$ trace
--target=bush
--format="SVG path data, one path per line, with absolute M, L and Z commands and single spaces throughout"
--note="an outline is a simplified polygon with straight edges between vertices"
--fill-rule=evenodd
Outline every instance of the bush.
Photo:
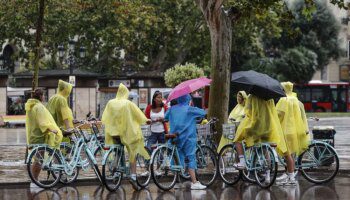
M 175 66 L 167 70 L 164 75 L 165 83 L 168 87 L 174 87 L 180 83 L 184 81 L 196 78 L 202 77 L 204 76 L 204 72 L 203 69 L 200 68 L 195 65 L 196 64 L 191 63 L 187 63 L 184 65 L 176 64 Z

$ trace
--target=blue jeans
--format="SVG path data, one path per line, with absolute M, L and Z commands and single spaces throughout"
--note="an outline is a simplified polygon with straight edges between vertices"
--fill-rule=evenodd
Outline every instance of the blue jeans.
M 147 149 L 148 149 L 150 153 L 152 153 L 152 149 L 151 146 L 158 143 L 165 143 L 165 132 L 157 133 L 152 132 L 152 133 L 148 138 L 147 145 Z

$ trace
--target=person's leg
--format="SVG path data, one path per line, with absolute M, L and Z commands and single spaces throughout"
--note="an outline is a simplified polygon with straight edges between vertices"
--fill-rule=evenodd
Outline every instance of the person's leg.
M 158 139 L 158 133 L 154 133 L 152 132 L 148 139 L 147 144 L 147 148 L 150 153 L 152 153 L 152 145 L 156 144 L 156 143 Z
M 35 180 L 38 180 L 38 177 L 40 173 L 41 169 L 41 165 L 39 163 L 35 162 L 34 163 L 32 166 L 32 170 L 33 174 Z
M 241 142 L 235 142 L 236 151 L 237 151 L 239 159 L 239 164 L 236 166 L 240 169 L 244 169 L 245 167 L 245 162 L 244 153 L 243 146 Z

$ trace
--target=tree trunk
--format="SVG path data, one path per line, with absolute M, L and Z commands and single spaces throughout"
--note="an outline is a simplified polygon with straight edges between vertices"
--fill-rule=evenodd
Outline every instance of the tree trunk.
M 212 82 L 210 87 L 209 102 L 209 108 L 208 117 L 217 117 L 219 120 L 217 127 L 219 133 L 216 138 L 216 141 L 219 141 L 222 131 L 222 124 L 227 122 L 228 110 L 229 97 L 230 75 L 231 58 L 232 36 L 232 21 L 225 13 L 221 7 L 222 1 L 218 0 L 200 0 L 196 3 L 202 10 L 210 31 L 211 41 L 211 76 Z
M 41 49 L 41 36 L 43 28 L 44 11 L 45 7 L 45 0 L 40 0 L 39 5 L 39 12 L 36 29 L 36 35 L 35 52 L 35 57 L 33 62 L 34 68 L 33 78 L 32 83 L 32 91 L 34 91 L 38 86 L 38 78 L 39 68 L 39 64 Z

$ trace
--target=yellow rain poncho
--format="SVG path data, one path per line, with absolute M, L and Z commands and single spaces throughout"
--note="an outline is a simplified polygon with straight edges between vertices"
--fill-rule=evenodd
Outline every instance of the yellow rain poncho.
M 58 126 L 62 128 L 67 129 L 67 128 L 64 121 L 68 120 L 70 128 L 73 128 L 73 116 L 72 111 L 69 106 L 67 100 L 70 94 L 72 89 L 72 85 L 71 84 L 61 80 L 59 80 L 57 92 L 57 94 L 51 97 L 48 102 L 47 106 L 46 106 L 49 111 L 54 119 Z M 65 143 L 66 142 L 70 141 L 69 140 L 68 138 L 64 138 Z
M 62 134 L 59 128 L 56 124 L 53 118 L 49 112 L 45 107 L 39 100 L 35 99 L 29 99 L 25 105 L 26 115 L 26 130 L 27 144 L 47 144 L 51 147 L 58 148 L 61 142 L 62 138 Z M 59 133 L 55 134 L 48 130 L 55 130 Z
M 264 142 L 275 143 L 277 144 L 277 148 L 283 153 L 287 152 L 285 141 L 282 139 L 283 135 L 282 129 L 279 121 L 276 108 L 272 99 L 266 101 L 255 96 L 251 94 L 248 97 L 245 106 L 245 112 L 246 116 L 241 122 L 237 129 L 235 138 L 233 142 L 241 142 L 245 140 L 247 147 L 252 146 L 255 144 Z
M 292 91 L 293 89 L 293 84 L 290 82 L 283 82 L 282 85 L 285 91 L 287 96 L 280 99 L 276 106 L 283 131 L 285 140 L 287 145 L 288 153 L 299 155 L 305 150 L 306 150 L 309 144 L 310 140 L 308 133 L 307 135 L 308 130 L 305 112 L 299 101 Z
M 236 122 L 240 122 L 243 120 L 244 116 L 244 108 L 245 102 L 247 98 L 247 94 L 243 91 L 239 91 L 237 94 L 237 102 L 239 102 L 238 99 L 238 95 L 240 95 L 243 97 L 243 101 L 242 102 L 237 104 L 231 112 L 228 118 L 228 123 L 233 123 L 229 120 L 231 119 L 235 119 Z M 233 140 L 231 140 L 227 138 L 222 135 L 220 141 L 217 151 L 218 151 L 218 154 L 222 148 L 223 147 L 228 144 L 233 143 Z
M 148 160 L 149 158 L 148 152 L 144 149 L 144 139 L 142 134 L 140 125 L 145 124 L 147 119 L 143 112 L 132 102 L 128 100 L 129 92 L 127 88 L 121 83 L 119 86 L 116 98 L 109 101 L 106 106 L 102 116 L 102 122 L 105 126 L 105 143 L 108 145 L 113 144 L 113 136 L 119 136 L 122 143 L 126 146 L 129 156 L 130 161 L 134 161 L 137 154 L 139 154 Z

